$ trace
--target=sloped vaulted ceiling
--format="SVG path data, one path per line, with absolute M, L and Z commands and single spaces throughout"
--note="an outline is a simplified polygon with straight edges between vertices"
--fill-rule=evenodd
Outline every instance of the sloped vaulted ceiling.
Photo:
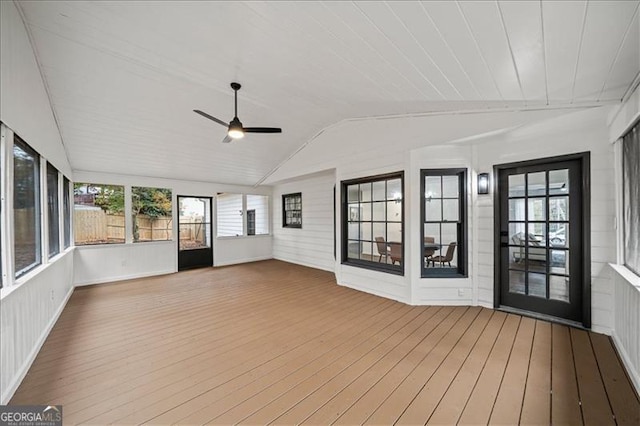
M 542 109 L 602 105 L 620 102 L 637 84 L 640 62 L 639 1 L 600 1 L 286 2 L 171 2 L 167 1 L 61 2 L 18 2 L 34 46 L 73 169 L 227 183 L 254 184 L 260 181 L 321 130 L 344 119 L 447 111 Z M 253 135 L 229 144 L 220 144 L 226 129 L 191 112 L 197 108 L 229 121 L 233 115 L 232 80 L 243 84 L 239 97 L 239 116 L 246 125 L 283 127 L 282 135 Z M 367 140 L 357 141 L 366 150 Z

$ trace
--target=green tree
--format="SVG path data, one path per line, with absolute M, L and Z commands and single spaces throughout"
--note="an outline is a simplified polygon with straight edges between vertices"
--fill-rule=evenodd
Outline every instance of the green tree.
M 170 189 L 141 187 L 132 187 L 132 206 L 134 234 L 134 241 L 139 241 L 139 229 L 137 219 L 137 215 L 145 215 L 154 220 L 160 217 L 168 216 L 172 216 L 172 193 Z

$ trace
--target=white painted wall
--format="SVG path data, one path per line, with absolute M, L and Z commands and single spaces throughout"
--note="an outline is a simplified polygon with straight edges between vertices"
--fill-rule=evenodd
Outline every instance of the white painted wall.
M 177 271 L 177 239 L 167 242 L 131 243 L 131 219 L 127 214 L 127 244 L 87 246 L 76 247 L 74 284 L 82 285 L 114 281 L 139 277 L 169 273 Z M 266 186 L 257 188 L 242 186 L 135 176 L 85 172 L 75 172 L 76 182 L 121 185 L 125 186 L 125 194 L 129 193 L 132 186 L 144 186 L 172 189 L 173 205 L 173 235 L 177 236 L 178 209 L 177 195 L 191 196 L 216 197 L 216 193 L 231 193 L 236 194 L 249 193 L 271 196 L 271 187 Z M 272 258 L 272 235 L 213 238 L 213 256 L 214 266 L 218 266 Z M 130 210 L 130 200 L 125 196 L 125 210 Z M 217 228 L 216 215 L 214 211 L 212 227 Z
M 244 233 L 243 222 L 243 195 L 239 193 L 225 193 L 217 196 L 216 201 L 217 232 L 216 236 L 220 237 L 233 236 L 242 236 Z
M 335 172 L 331 170 L 308 176 L 302 177 L 292 182 L 280 184 L 273 188 L 272 217 L 273 241 L 273 257 L 277 259 L 334 272 L 336 265 L 334 258 L 333 197 L 333 190 L 335 182 Z M 302 193 L 302 228 L 282 228 L 282 195 L 298 192 Z
M 71 169 L 45 88 L 27 32 L 18 10 L 13 1 L 1 1 L 0 9 L 0 120 L 9 127 L 41 155 L 43 156 L 67 177 L 72 177 Z
M 5 286 L 0 292 L 0 404 L 6 404 L 25 375 L 70 295 L 73 287 L 73 249 L 69 249 L 51 259 L 43 259 L 45 263 L 17 280 L 9 279 L 4 282 Z M 71 170 L 28 36 L 21 18 L 13 2 L 3 1 L 0 5 L 0 120 L 13 130 L 43 157 L 68 177 L 72 177 Z M 7 177 L 7 166 L 12 160 L 8 151 L 3 164 L 3 182 L 5 194 L 10 198 L 12 193 Z M 11 222 L 7 219 L 2 225 L 3 251 L 11 244 Z M 7 213 L 12 207 L 10 200 L 3 200 L 3 207 Z
M 7 404 L 34 360 L 38 352 L 63 309 L 73 290 L 73 250 L 69 250 L 55 258 L 55 261 L 22 278 L 24 280 L 0 300 L 0 404 Z

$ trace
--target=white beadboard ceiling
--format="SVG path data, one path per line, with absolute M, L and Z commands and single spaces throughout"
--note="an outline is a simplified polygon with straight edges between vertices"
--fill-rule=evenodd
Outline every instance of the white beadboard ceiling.
M 102 2 L 18 1 L 38 58 L 71 165 L 76 170 L 252 185 L 260 181 L 321 130 L 344 119 L 447 111 L 536 109 L 588 106 L 621 102 L 637 83 L 640 66 L 639 1 L 495 1 L 239 2 L 117 1 Z M 239 116 L 246 126 L 282 126 L 281 135 L 250 135 L 239 141 L 221 144 L 226 129 L 191 112 L 198 108 L 229 122 L 233 115 L 233 96 L 229 82 L 240 81 Z M 355 142 L 367 149 L 366 137 Z

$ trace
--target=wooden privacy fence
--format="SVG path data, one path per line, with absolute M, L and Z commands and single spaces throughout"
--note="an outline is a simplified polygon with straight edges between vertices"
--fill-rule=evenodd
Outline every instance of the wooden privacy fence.
M 108 214 L 100 209 L 74 209 L 74 230 L 75 242 L 77 245 L 88 244 L 111 243 L 125 242 L 125 218 L 124 214 Z M 160 241 L 172 239 L 172 217 L 161 217 L 153 219 L 145 215 L 137 215 L 136 219 L 138 227 L 138 241 Z
M 203 241 L 206 231 L 203 216 L 193 216 L 189 217 L 185 216 L 181 216 L 179 226 L 179 237 L 181 241 L 189 240 L 190 241 Z

